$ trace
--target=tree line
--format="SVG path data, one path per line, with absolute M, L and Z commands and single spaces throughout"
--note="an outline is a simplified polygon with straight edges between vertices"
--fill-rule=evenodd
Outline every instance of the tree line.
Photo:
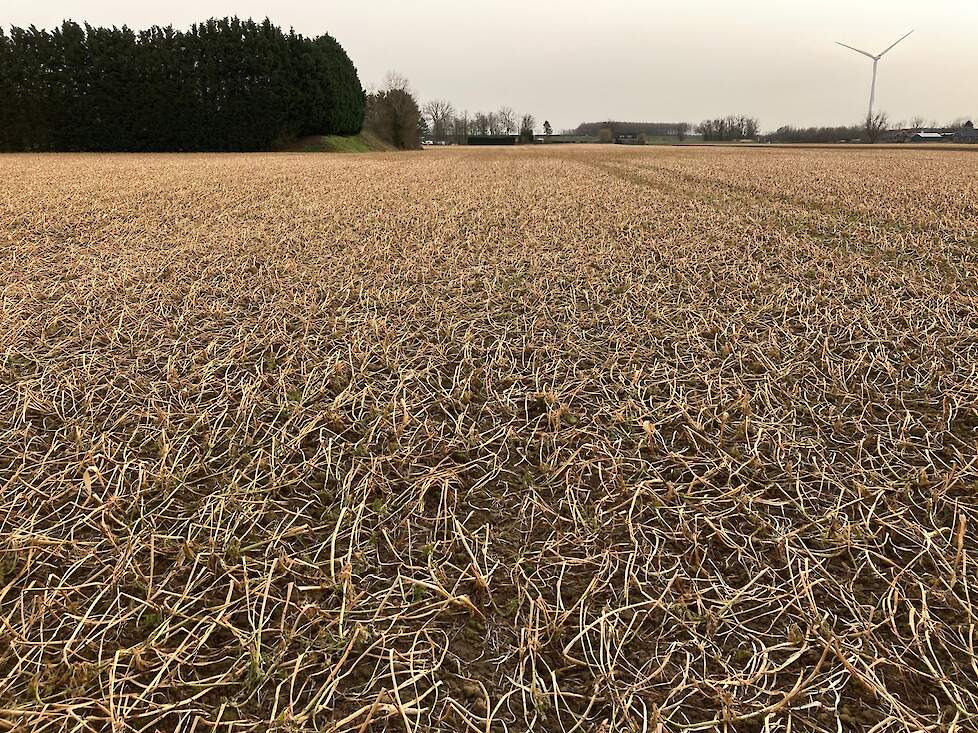
M 752 140 L 757 138 L 759 133 L 758 119 L 744 115 L 731 115 L 726 117 L 704 120 L 696 126 L 696 130 L 702 137 L 703 141 L 719 141 L 726 142 L 740 140 Z
M 328 34 L 309 39 L 290 30 L 287 34 L 266 19 L 259 23 L 234 17 L 196 23 L 187 32 L 159 26 L 136 32 L 126 27 L 104 28 L 67 21 L 52 31 L 11 27 L 9 35 L 0 30 L 0 149 L 11 151 L 228 151 L 261 150 L 309 134 L 356 134 L 362 127 L 366 100 L 356 69 L 339 43 Z
M 603 130 L 608 130 L 613 139 L 621 135 L 633 135 L 638 136 L 643 134 L 649 137 L 677 137 L 680 141 L 684 139 L 692 127 L 688 122 L 631 122 L 612 120 L 600 122 L 587 122 L 579 124 L 572 134 L 600 137 Z
M 866 125 L 815 126 L 804 128 L 788 125 L 784 125 L 772 133 L 763 136 L 765 142 L 786 143 L 839 143 L 863 139 Z
M 601 122 L 581 123 L 573 132 L 579 135 L 586 135 L 603 140 L 613 140 L 622 135 L 628 135 L 652 137 L 674 137 L 681 143 L 693 132 L 701 136 L 704 141 L 732 141 L 744 139 L 756 139 L 760 133 L 758 119 L 744 115 L 731 115 L 726 117 L 704 120 L 696 125 L 685 122 L 628 122 L 612 120 Z
M 923 116 L 914 116 L 910 120 L 891 123 L 886 112 L 875 112 L 872 117 L 868 116 L 862 124 L 852 125 L 800 127 L 785 124 L 772 133 L 763 136 L 764 142 L 781 143 L 840 143 L 857 141 L 875 143 L 891 128 L 895 128 L 899 131 L 927 130 L 945 132 L 954 132 L 961 129 L 966 122 L 965 118 L 959 118 L 940 126 L 935 120 L 927 121 Z
M 423 130 L 433 141 L 460 144 L 465 144 L 469 135 L 518 135 L 528 142 L 532 142 L 536 123 L 535 115 L 528 113 L 518 113 L 508 106 L 502 106 L 497 111 L 468 113 L 469 111 L 457 112 L 451 102 L 442 99 L 428 101 L 421 109 L 423 124 Z M 545 133 L 549 126 L 549 122 L 544 122 Z

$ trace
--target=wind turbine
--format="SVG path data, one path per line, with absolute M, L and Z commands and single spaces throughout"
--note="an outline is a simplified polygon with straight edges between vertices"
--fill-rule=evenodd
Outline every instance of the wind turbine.
M 878 64 L 880 60 L 884 55 L 915 31 L 910 31 L 877 55 L 874 55 L 866 51 L 844 44 L 840 42 L 836 42 L 838 45 L 861 54 L 873 60 L 873 70 L 871 90 L 870 94 L 868 119 L 872 120 Z

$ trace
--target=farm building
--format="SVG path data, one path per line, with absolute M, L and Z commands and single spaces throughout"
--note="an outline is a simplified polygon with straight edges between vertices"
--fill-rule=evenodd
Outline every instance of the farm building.
M 534 142 L 545 144 L 565 144 L 588 143 L 596 142 L 596 138 L 588 135 L 564 134 L 554 134 L 550 135 L 537 135 Z
M 911 136 L 909 141 L 914 143 L 927 142 L 941 142 L 945 140 L 944 136 L 939 132 L 930 132 L 920 131 L 915 133 Z
M 519 141 L 519 135 L 470 135 L 467 139 L 468 145 L 516 145 Z
M 971 121 L 967 121 L 963 127 L 954 134 L 953 141 L 956 143 L 961 143 L 978 144 L 978 132 Z

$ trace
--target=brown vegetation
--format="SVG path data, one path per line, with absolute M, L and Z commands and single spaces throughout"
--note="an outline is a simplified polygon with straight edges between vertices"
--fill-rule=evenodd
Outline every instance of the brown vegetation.
M 0 185 L 0 729 L 378 731 L 970 730 L 978 710 L 975 639 L 978 543 L 978 312 L 974 159 L 952 152 L 584 148 L 462 149 L 368 156 L 5 157 Z
M 420 127 L 424 121 L 413 92 L 406 78 L 394 72 L 389 72 L 381 89 L 367 95 L 364 123 L 364 129 L 395 149 L 404 150 L 415 150 L 421 148 L 421 134 Z

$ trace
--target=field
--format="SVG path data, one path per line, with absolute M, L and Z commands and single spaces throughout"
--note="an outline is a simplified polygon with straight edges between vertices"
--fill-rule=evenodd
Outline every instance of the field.
M 594 731 L 970 731 L 978 727 L 978 157 L 954 152 L 559 146 L 366 155 L 6 156 L 0 167 L 0 730 L 145 731 Z

